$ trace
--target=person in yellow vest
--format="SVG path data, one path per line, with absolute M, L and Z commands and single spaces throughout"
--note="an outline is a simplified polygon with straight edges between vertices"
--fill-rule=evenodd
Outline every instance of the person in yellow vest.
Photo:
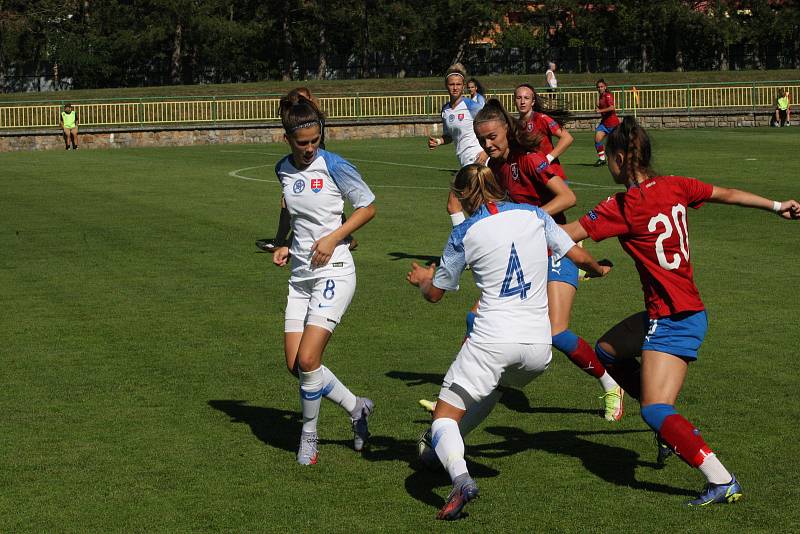
M 790 126 L 790 112 L 789 108 L 790 104 L 790 95 L 788 90 L 784 90 L 782 95 L 779 93 L 777 100 L 777 106 L 775 111 L 774 124 L 776 126 Z
M 70 140 L 74 151 L 78 149 L 78 122 L 75 111 L 73 109 L 70 103 L 66 103 L 62 112 L 60 113 L 59 122 L 63 130 L 66 150 L 70 150 Z

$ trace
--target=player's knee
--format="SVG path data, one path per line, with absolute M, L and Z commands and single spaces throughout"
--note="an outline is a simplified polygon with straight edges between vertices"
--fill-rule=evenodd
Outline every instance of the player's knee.
M 576 350 L 579 342 L 578 336 L 568 329 L 567 329 L 552 337 L 552 345 L 566 354 L 571 354 Z
M 609 352 L 604 346 L 603 342 L 597 342 L 595 346 L 595 352 L 598 358 L 603 364 L 604 366 L 613 365 L 616 361 L 616 357 Z
M 651 428 L 657 432 L 660 430 L 666 418 L 677 413 L 673 405 L 665 404 L 649 404 L 651 405 L 642 406 L 640 410 L 641 417 Z

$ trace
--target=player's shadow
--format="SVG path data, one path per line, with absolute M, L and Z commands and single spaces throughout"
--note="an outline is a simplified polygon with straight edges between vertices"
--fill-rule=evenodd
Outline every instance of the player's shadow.
M 416 254 L 412 254 L 404 252 L 390 252 L 387 254 L 393 258 L 392 262 L 393 261 L 402 260 L 417 260 L 423 262 L 427 265 L 434 264 L 438 264 L 440 260 L 440 256 L 435 256 Z
M 599 410 L 577 408 L 573 408 L 542 406 L 531 406 L 530 401 L 522 390 L 511 388 L 506 388 L 501 386 L 502 395 L 499 402 L 510 410 L 522 413 L 577 414 L 582 414 L 599 415 Z M 406 371 L 388 371 L 385 376 L 406 382 L 407 387 L 414 387 L 429 384 L 440 386 L 445 375 L 434 373 L 422 373 Z
M 503 441 L 475 446 L 471 448 L 472 455 L 477 457 L 492 458 L 507 456 L 526 450 L 540 450 L 559 455 L 567 455 L 579 459 L 587 470 L 607 482 L 635 489 L 684 496 L 695 496 L 693 491 L 662 484 L 638 481 L 635 476 L 636 467 L 649 467 L 655 469 L 660 467 L 657 463 L 640 460 L 639 453 L 629 449 L 597 443 L 581 437 L 586 436 L 606 434 L 618 435 L 631 433 L 650 432 L 649 430 L 623 430 L 589 431 L 563 430 L 529 433 L 514 427 L 495 426 L 485 428 L 486 432 L 504 438 Z
M 224 413 L 231 418 L 231 423 L 243 423 L 249 426 L 254 436 L 267 445 L 290 452 L 296 452 L 302 425 L 302 419 L 298 411 L 289 411 L 266 407 L 248 405 L 245 400 L 210 400 L 207 405 Z

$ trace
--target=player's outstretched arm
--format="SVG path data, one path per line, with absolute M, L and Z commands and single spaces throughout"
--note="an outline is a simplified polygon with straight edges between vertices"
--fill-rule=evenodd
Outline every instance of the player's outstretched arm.
M 569 235 L 569 237 L 576 243 L 581 241 L 589 237 L 588 233 L 583 227 L 578 220 L 559 226 Z
M 452 137 L 448 135 L 444 135 L 440 137 L 429 136 L 428 141 L 428 148 L 432 150 L 442 145 L 452 143 Z
M 576 245 L 567 252 L 566 256 L 576 264 L 579 268 L 584 270 L 589 278 L 602 277 L 608 274 L 611 270 L 611 266 L 607 264 L 601 264 L 597 262 L 594 257 L 581 247 Z
M 434 286 L 432 282 L 436 267 L 432 265 L 428 267 L 422 267 L 415 262 L 412 263 L 411 271 L 407 274 L 407 280 L 410 284 L 419 288 L 424 298 L 430 302 L 435 303 L 441 300 L 444 295 L 445 291 Z
M 774 212 L 783 218 L 788 219 L 796 219 L 800 218 L 800 203 L 792 199 L 784 201 L 773 201 L 752 193 L 736 189 L 714 186 L 709 201 L 717 203 L 728 204 L 761 209 Z

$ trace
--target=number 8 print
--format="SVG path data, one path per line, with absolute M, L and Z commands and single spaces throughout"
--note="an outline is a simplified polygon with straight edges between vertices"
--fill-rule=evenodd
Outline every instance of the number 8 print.
M 327 280 L 325 288 L 323 292 L 323 297 L 327 300 L 331 300 L 334 296 L 335 284 L 334 280 Z
M 656 241 L 655 247 L 658 260 L 661 267 L 667 270 L 673 270 L 679 268 L 681 261 L 681 255 L 688 263 L 689 259 L 689 249 L 687 219 L 686 207 L 680 204 L 672 207 L 672 222 L 666 214 L 659 214 L 651 218 L 648 224 L 648 231 L 655 232 L 659 223 L 664 226 L 664 232 L 659 235 Z M 664 241 L 671 237 L 673 233 L 673 220 L 678 233 L 681 254 L 673 254 L 672 261 L 668 260 L 664 251 Z

